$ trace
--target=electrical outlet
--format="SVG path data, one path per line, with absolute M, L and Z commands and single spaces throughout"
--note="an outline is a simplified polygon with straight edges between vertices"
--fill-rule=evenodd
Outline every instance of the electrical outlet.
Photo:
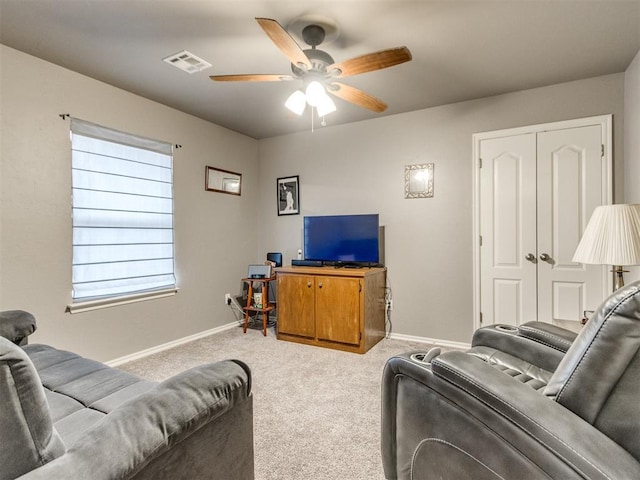
M 386 308 L 388 311 L 392 311 L 393 309 L 393 300 L 391 299 L 387 299 L 386 306 Z
M 230 293 L 226 293 L 225 296 L 225 304 L 227 305 L 231 305 L 232 301 L 232 298 Z

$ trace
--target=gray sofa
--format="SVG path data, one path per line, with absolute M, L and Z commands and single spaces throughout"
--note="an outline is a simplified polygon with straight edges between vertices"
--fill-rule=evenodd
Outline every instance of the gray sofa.
M 92 360 L 45 345 L 25 345 L 25 339 L 35 328 L 35 319 L 25 311 L 0 312 L 0 476 L 0 480 L 65 479 L 101 480 L 114 479 L 253 479 L 253 411 L 250 369 L 240 361 L 232 360 L 203 365 L 184 372 L 161 383 L 150 382 Z
M 496 480 L 500 479 L 617 480 L 640 479 L 640 281 L 619 290 L 601 305 L 577 335 L 554 326 L 534 322 L 519 328 L 489 327 L 477 330 L 470 350 L 443 353 L 413 352 L 391 358 L 385 366 L 382 391 L 382 455 L 386 479 Z

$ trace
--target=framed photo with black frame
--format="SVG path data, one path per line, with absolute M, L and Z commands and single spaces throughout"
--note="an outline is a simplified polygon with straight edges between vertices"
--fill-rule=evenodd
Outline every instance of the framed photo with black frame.
M 277 178 L 277 207 L 278 215 L 296 215 L 300 213 L 299 177 L 300 176 L 290 176 L 290 177 Z

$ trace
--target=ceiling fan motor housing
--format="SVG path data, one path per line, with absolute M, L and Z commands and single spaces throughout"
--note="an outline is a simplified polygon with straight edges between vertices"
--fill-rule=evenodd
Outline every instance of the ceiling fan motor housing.
M 335 63 L 333 59 L 329 54 L 322 50 L 316 49 L 316 46 L 320 45 L 325 40 L 325 32 L 324 28 L 318 25 L 313 24 L 305 26 L 302 32 L 303 40 L 312 47 L 303 51 L 311 63 L 311 67 L 310 71 L 326 74 L 326 67 Z M 297 76 L 301 76 L 306 72 L 304 70 L 293 64 L 292 63 L 291 68 L 293 73 Z
M 325 74 L 328 66 L 335 63 L 332 57 L 327 53 L 318 49 L 313 48 L 311 49 L 307 49 L 303 51 L 311 63 L 311 67 L 310 71 L 314 71 Z M 297 76 L 302 76 L 306 71 L 293 64 L 291 64 L 292 72 Z

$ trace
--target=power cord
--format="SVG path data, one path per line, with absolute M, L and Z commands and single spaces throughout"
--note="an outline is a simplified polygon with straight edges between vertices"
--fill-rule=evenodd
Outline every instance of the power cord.
M 235 297 L 231 297 L 230 302 L 228 305 L 232 311 L 237 321 L 239 326 L 244 326 L 245 312 L 244 308 L 240 304 Z M 262 328 L 262 320 L 258 316 L 263 314 L 259 312 L 255 312 L 249 311 L 249 327 L 252 328 L 256 320 L 257 320 L 260 325 L 259 328 Z M 271 327 L 275 326 L 277 320 L 275 315 L 272 310 L 269 314 L 267 326 Z
M 392 332 L 393 326 L 392 322 L 391 313 L 393 302 L 392 290 L 390 280 L 387 272 L 386 280 L 385 293 L 384 297 L 385 299 L 385 329 L 386 331 L 385 338 L 389 339 Z
M 231 297 L 230 301 L 228 305 L 232 311 L 237 321 L 241 326 L 244 325 L 244 318 L 245 314 L 244 310 L 237 301 L 235 297 Z

